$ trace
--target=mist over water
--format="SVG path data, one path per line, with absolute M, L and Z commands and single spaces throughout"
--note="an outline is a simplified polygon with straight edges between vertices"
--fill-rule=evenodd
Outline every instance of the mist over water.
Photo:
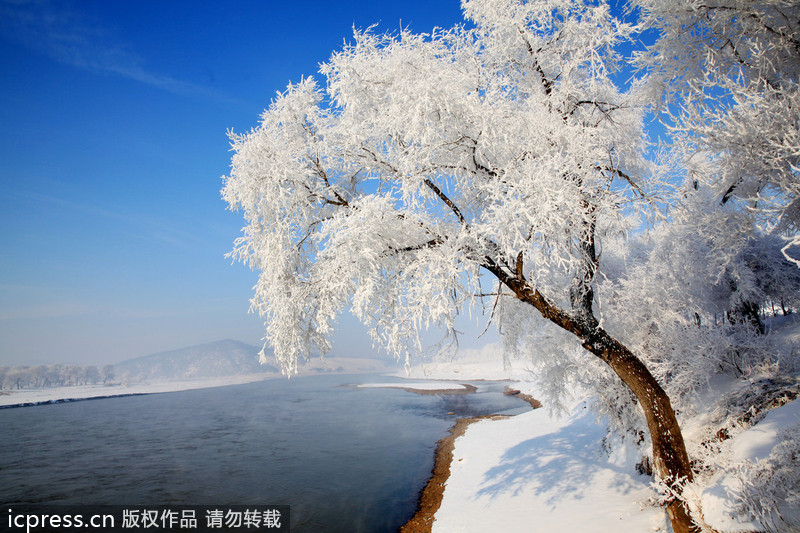
M 132 505 L 291 505 L 292 532 L 371 532 L 394 531 L 414 514 L 418 494 L 430 475 L 436 443 L 458 417 L 527 410 L 522 400 L 502 395 L 503 383 L 473 382 L 479 391 L 468 395 L 420 395 L 397 389 L 358 389 L 344 385 L 396 379 L 383 377 L 338 375 L 282 379 L 217 388 L 0 410 L 0 504 L 40 503 Z

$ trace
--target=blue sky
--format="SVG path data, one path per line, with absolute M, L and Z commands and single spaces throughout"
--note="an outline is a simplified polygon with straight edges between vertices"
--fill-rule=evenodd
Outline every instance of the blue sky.
M 0 0 L 0 270 L 0 365 L 69 362 L 99 364 L 229 337 L 259 345 L 264 325 L 258 317 L 247 313 L 255 274 L 225 258 L 244 221 L 220 200 L 221 176 L 228 172 L 230 157 L 227 129 L 242 132 L 254 127 L 261 112 L 286 84 L 309 74 L 351 35 L 353 25 L 363 28 L 379 21 L 381 30 L 396 30 L 401 24 L 422 33 L 460 21 L 459 0 L 360 2 L 273 1 L 167 2 L 113 0 Z M 367 356 L 371 350 L 364 331 L 345 318 L 335 353 Z

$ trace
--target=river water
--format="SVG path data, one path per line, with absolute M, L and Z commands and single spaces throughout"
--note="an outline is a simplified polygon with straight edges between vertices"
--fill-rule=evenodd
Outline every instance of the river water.
M 292 532 L 393 532 L 414 514 L 418 494 L 430 475 L 436 442 L 445 435 L 457 417 L 497 413 L 514 414 L 528 409 L 522 400 L 502 395 L 503 383 L 475 382 L 477 393 L 465 395 L 422 395 L 391 388 L 353 388 L 351 384 L 400 379 L 374 376 L 345 376 L 337 375 L 274 380 L 209 389 L 85 401 L 0 410 L 0 504 L 40 503 L 80 505 L 290 505 Z

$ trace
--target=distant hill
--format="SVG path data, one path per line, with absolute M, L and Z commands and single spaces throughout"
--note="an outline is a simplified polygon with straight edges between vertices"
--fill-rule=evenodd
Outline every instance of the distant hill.
M 113 365 L 115 380 L 130 383 L 137 383 L 153 381 L 169 381 L 199 378 L 211 378 L 245 374 L 268 373 L 280 373 L 280 369 L 272 354 L 268 351 L 267 364 L 259 364 L 258 354 L 260 348 L 238 341 L 227 339 L 206 344 L 129 359 Z M 396 370 L 397 365 L 381 359 L 357 358 L 343 358 L 327 356 L 323 359 L 314 358 L 299 365 L 299 373 L 303 375 L 327 373 L 349 374 L 354 373 L 378 373 Z
M 258 359 L 260 348 L 237 341 L 227 339 L 210 343 L 145 356 L 126 360 L 114 365 L 116 379 L 129 382 L 136 382 L 220 377 L 241 374 L 272 372 L 279 372 L 278 366 L 270 364 L 260 365 Z

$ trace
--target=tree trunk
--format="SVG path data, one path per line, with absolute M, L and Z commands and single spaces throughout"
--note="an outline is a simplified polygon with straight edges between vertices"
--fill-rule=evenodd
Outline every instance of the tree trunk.
M 487 257 L 484 266 L 515 294 L 518 299 L 535 307 L 543 317 L 576 336 L 582 341 L 583 347 L 606 363 L 635 395 L 645 415 L 652 443 L 654 464 L 658 476 L 677 494 L 681 493 L 682 483 L 692 481 L 693 475 L 680 428 L 668 396 L 643 363 L 628 348 L 612 337 L 602 328 L 591 313 L 575 315 L 566 312 L 548 301 L 521 276 L 519 267 L 517 276 L 511 276 L 491 259 Z M 684 504 L 678 499 L 672 498 L 667 505 L 667 513 L 675 533 L 693 533 L 701 531 L 693 522 Z
M 642 362 L 626 347 L 611 337 L 602 328 L 598 328 L 590 340 L 585 340 L 583 347 L 606 362 L 634 394 L 644 412 L 651 438 L 655 471 L 678 495 L 681 491 L 681 483 L 692 481 L 693 475 L 681 431 L 668 396 Z M 667 505 L 667 512 L 675 533 L 685 533 L 696 532 L 700 530 L 692 521 L 684 504 L 679 499 L 671 499 Z

